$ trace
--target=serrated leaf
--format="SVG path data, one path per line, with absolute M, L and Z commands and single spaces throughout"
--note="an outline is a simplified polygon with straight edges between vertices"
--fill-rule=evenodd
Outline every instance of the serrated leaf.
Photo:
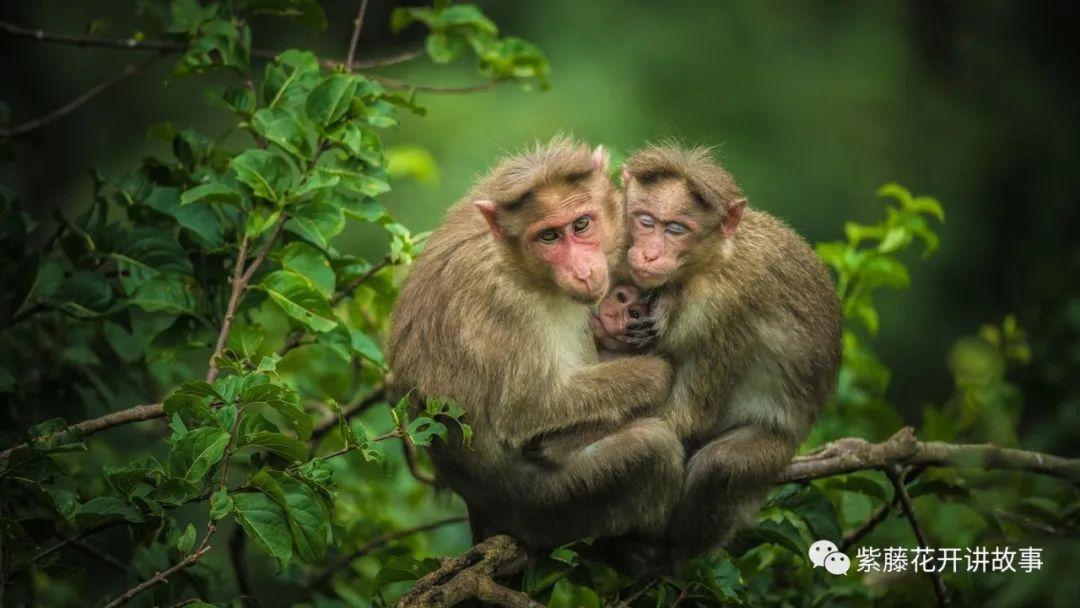
M 292 462 L 308 460 L 308 449 L 306 443 L 283 434 L 266 431 L 260 431 L 241 438 L 240 447 L 250 447 L 269 450 Z
M 169 469 L 172 474 L 193 483 L 202 480 L 213 466 L 220 462 L 230 439 L 229 433 L 217 428 L 207 428 L 195 429 L 184 435 L 172 448 L 169 459 Z
M 326 78 L 311 90 L 305 103 L 305 109 L 309 118 L 318 125 L 327 126 L 339 120 L 349 109 L 357 88 L 357 80 L 355 76 L 344 74 L 335 74 Z
M 334 329 L 337 325 L 337 321 L 326 297 L 321 294 L 311 281 L 291 271 L 275 271 L 267 276 L 259 285 L 284 312 L 314 331 L 325 332 Z
M 280 204 L 284 201 L 285 193 L 296 185 L 298 177 L 297 171 L 284 157 L 266 150 L 256 149 L 250 149 L 236 157 L 230 162 L 230 166 L 236 173 L 238 180 L 250 187 L 257 196 Z
M 286 563 L 292 559 L 292 540 L 288 520 L 283 508 L 265 494 L 259 493 L 241 493 L 233 496 L 235 519 L 258 547 L 266 553 Z

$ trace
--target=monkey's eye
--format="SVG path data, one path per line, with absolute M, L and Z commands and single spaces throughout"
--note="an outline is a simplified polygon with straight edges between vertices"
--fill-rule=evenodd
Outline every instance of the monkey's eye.
M 634 319 L 637 319 L 641 317 L 641 312 L 636 309 L 631 308 L 630 310 L 629 308 L 629 316 Z
M 688 227 L 679 223 L 673 222 L 666 225 L 666 231 L 671 234 L 676 235 L 682 235 L 688 233 Z
M 585 231 L 589 227 L 591 220 L 589 216 L 583 216 L 574 221 L 573 226 L 575 233 L 580 233 Z
M 638 217 L 639 224 L 646 228 L 650 228 L 654 227 L 655 223 L 652 217 L 644 215 Z
M 620 291 L 616 293 L 616 298 L 619 303 L 625 303 L 626 301 L 626 295 L 622 292 Z
M 560 235 L 559 231 L 553 228 L 549 228 L 540 232 L 537 238 L 541 243 L 548 244 L 552 244 L 559 240 Z

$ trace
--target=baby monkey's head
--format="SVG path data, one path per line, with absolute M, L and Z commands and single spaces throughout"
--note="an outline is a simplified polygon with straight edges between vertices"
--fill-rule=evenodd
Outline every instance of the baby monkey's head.
M 607 334 L 614 336 L 625 334 L 628 324 L 646 317 L 649 312 L 649 303 L 639 288 L 633 285 L 620 285 L 611 290 L 603 299 L 597 307 L 597 318 Z

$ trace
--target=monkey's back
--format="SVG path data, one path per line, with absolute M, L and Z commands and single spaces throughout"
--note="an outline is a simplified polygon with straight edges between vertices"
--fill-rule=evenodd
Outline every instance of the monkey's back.
M 672 424 L 684 438 L 713 436 L 717 431 L 746 424 L 763 425 L 788 434 L 804 435 L 834 388 L 841 350 L 841 314 L 832 279 L 807 242 L 780 220 L 762 211 L 746 210 L 730 251 L 722 251 L 681 290 L 684 301 L 660 347 L 677 355 L 680 371 L 672 399 Z

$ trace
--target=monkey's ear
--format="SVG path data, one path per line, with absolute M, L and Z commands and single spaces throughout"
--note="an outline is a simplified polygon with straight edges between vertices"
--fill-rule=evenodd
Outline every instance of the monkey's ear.
M 497 206 L 495 202 L 490 200 L 478 200 L 473 202 L 474 206 L 478 209 L 486 221 L 492 234 L 496 238 L 502 238 L 502 232 L 497 222 Z
M 747 198 L 739 198 L 728 205 L 728 212 L 722 223 L 722 232 L 725 238 L 730 238 L 735 234 L 746 206 Z
M 599 145 L 592 151 L 592 159 L 595 169 L 601 173 L 605 173 L 608 167 L 609 155 L 603 145 Z

